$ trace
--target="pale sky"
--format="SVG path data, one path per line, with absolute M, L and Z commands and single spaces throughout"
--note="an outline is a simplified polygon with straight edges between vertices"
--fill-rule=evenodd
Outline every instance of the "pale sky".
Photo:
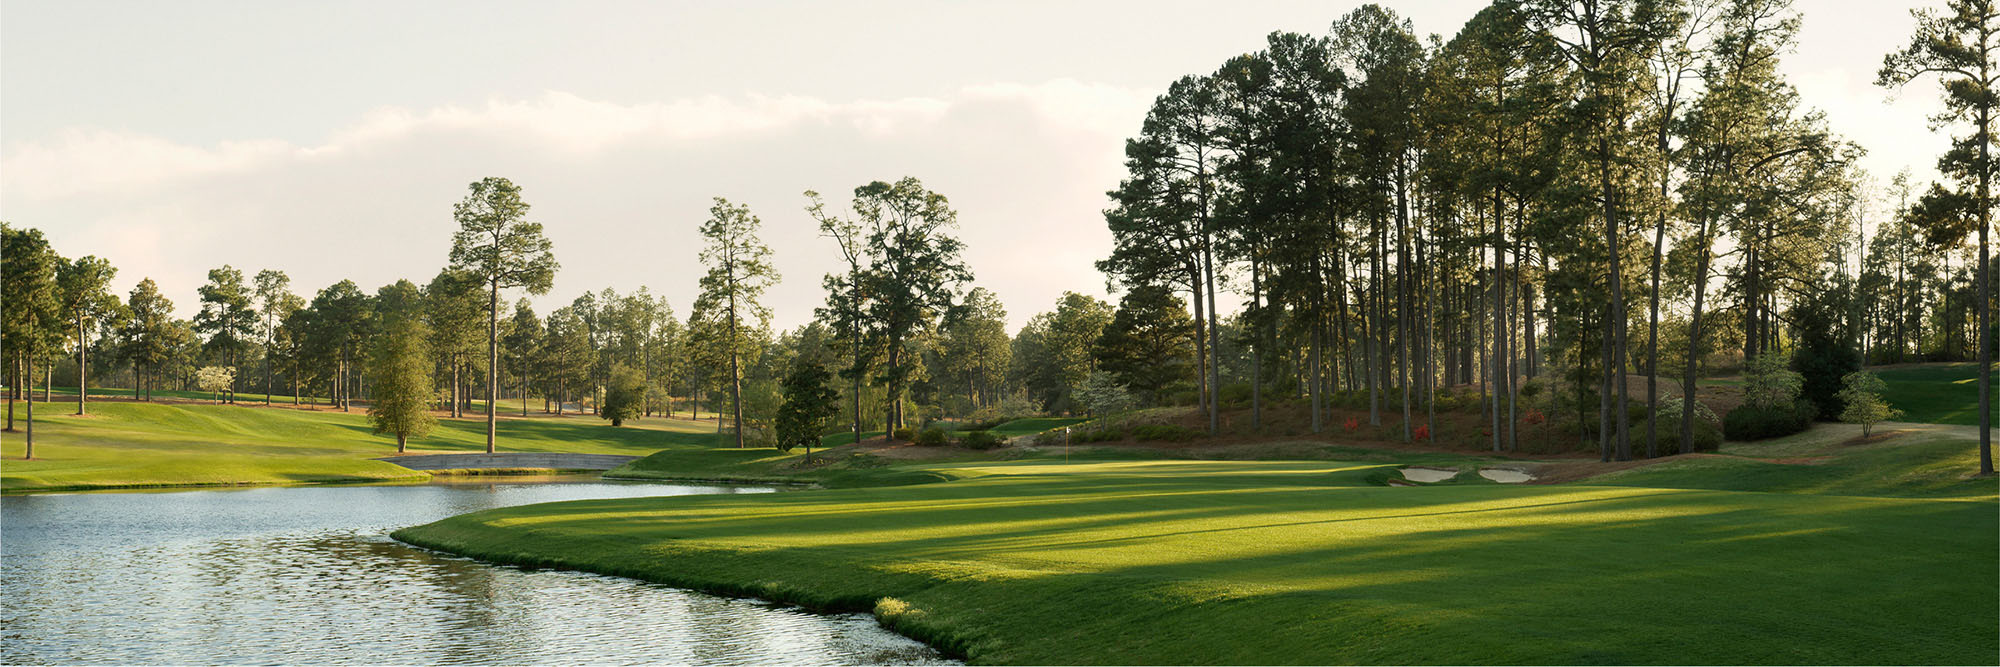
M 1015 328 L 1069 290 L 1104 296 L 1104 278 L 1092 266 L 1110 247 L 1100 214 L 1122 173 L 1122 142 L 1137 131 L 1150 100 L 1181 75 L 1210 72 L 1229 56 L 1258 49 L 1271 30 L 1319 34 L 1358 2 L 574 2 L 132 2 L 0 1 L 0 219 L 42 229 L 64 256 L 99 255 L 118 267 L 118 292 L 152 276 L 185 318 L 198 309 L 195 291 L 209 268 L 282 269 L 303 297 L 346 277 L 369 291 L 402 277 L 423 284 L 446 263 L 452 231 L 451 206 L 482 176 L 505 176 L 522 186 L 562 265 L 551 294 L 536 300 L 543 314 L 588 289 L 653 287 L 685 318 L 699 277 L 697 229 L 715 195 L 751 206 L 784 279 L 766 298 L 781 329 L 804 324 L 824 298 L 820 280 L 840 259 L 802 210 L 806 188 L 843 207 L 858 184 L 913 175 L 952 200 L 976 281 L 1001 296 Z M 1785 68 L 1807 104 L 1826 111 L 1832 129 L 1871 150 L 1865 164 L 1882 181 L 1905 166 L 1926 176 L 1947 141 L 1925 125 L 1936 104 L 1932 86 L 1913 87 L 1892 101 L 1872 81 L 1884 54 L 1908 41 L 1910 3 L 1804 0 L 1800 46 Z M 1484 1 L 1385 1 L 1424 34 L 1452 35 Z

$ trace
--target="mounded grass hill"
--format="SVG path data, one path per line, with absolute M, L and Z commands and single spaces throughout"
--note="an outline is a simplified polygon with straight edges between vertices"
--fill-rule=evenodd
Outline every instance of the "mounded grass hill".
M 702 496 L 556 503 L 485 511 L 397 532 L 404 541 L 495 561 L 581 569 L 831 609 L 873 610 L 889 626 L 981 663 L 1362 663 L 1727 664 L 1990 663 L 1999 648 L 1999 520 L 1994 479 L 1967 479 L 1962 437 L 1914 432 L 1853 444 L 1834 428 L 1818 438 L 1769 443 L 1715 457 L 1683 457 L 1567 485 L 1503 486 L 1463 473 L 1453 482 L 1413 487 L 1381 486 L 1401 463 L 1476 469 L 1486 460 L 1445 454 L 1326 449 L 1357 461 L 1084 460 L 1100 454 L 1135 459 L 1132 449 L 1079 449 L 1067 464 L 1048 451 L 1009 461 L 926 461 L 849 470 L 904 483 L 919 475 L 936 483 L 744 496 Z

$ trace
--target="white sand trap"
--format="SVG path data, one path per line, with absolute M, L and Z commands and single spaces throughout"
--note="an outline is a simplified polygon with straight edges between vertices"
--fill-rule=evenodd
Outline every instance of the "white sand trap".
M 1455 469 L 1447 469 L 1416 467 L 1407 467 L 1400 470 L 1405 478 L 1415 482 L 1428 483 L 1434 483 L 1446 481 L 1455 478 L 1460 472 Z
M 1494 482 L 1506 484 L 1515 484 L 1528 482 L 1533 480 L 1534 476 L 1521 470 L 1502 468 L 1485 468 L 1478 471 L 1481 476 Z

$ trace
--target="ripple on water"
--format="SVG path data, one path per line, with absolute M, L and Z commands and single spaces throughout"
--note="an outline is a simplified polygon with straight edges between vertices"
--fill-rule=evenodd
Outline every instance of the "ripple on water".
M 0 663 L 88 663 L 352 664 L 361 663 L 949 664 L 931 648 L 887 631 L 866 614 L 823 615 L 755 600 L 723 598 L 626 579 L 584 573 L 494 566 L 411 547 L 386 538 L 391 529 L 484 508 L 553 500 L 717 492 L 714 487 L 608 484 L 565 484 L 523 488 L 498 485 L 264 489 L 258 491 L 8 497 L 0 509 Z

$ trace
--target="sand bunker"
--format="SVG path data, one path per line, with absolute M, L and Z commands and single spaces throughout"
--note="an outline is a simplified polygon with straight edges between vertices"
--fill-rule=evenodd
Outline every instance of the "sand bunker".
M 1460 472 L 1455 469 L 1447 469 L 1416 467 L 1407 467 L 1400 470 L 1405 478 L 1415 482 L 1428 483 L 1434 483 L 1446 481 L 1455 478 Z
M 1533 480 L 1534 476 L 1521 470 L 1504 468 L 1485 468 L 1478 471 L 1481 476 L 1496 483 L 1511 484 L 1525 483 Z

